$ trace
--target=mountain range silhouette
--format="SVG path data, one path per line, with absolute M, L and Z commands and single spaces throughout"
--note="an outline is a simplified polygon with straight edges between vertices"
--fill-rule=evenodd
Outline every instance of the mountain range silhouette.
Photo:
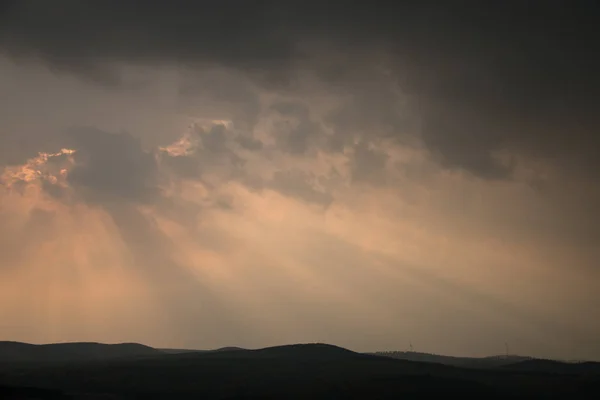
M 88 399 L 97 398 L 120 399 L 154 398 L 159 399 L 184 398 L 228 399 L 307 399 L 422 398 L 429 395 L 467 395 L 488 398 L 581 398 L 590 394 L 600 395 L 600 363 L 566 363 L 555 361 L 529 359 L 517 356 L 476 359 L 449 357 L 407 352 L 366 354 L 327 344 L 295 344 L 256 349 L 229 347 L 211 350 L 157 349 L 139 344 L 68 343 L 37 345 L 15 342 L 0 342 L 0 399 Z

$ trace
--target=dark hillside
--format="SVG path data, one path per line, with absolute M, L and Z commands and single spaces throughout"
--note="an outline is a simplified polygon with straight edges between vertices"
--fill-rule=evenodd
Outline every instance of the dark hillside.
M 473 357 L 461 357 L 447 356 L 427 353 L 413 352 L 387 351 L 389 352 L 382 352 L 370 353 L 375 355 L 399 359 L 422 362 L 437 363 L 467 368 L 495 368 L 516 363 L 521 361 L 530 360 L 530 357 L 512 355 L 506 356 L 494 356 L 477 358 Z
M 87 361 L 94 360 L 103 360 L 132 357 L 149 356 L 163 354 L 160 351 L 147 346 L 135 343 L 112 344 L 90 343 L 63 343 L 38 345 L 16 342 L 6 342 L 0 342 L 0 364 L 13 363 L 43 363 Z
M 158 355 L 153 357 L 133 359 L 111 359 L 92 363 L 30 368 L 8 369 L 0 373 L 0 384 L 19 386 L 31 386 L 87 395 L 98 394 L 110 395 L 114 398 L 165 398 L 240 399 L 244 398 L 281 399 L 372 399 L 421 398 L 431 395 L 468 395 L 474 398 L 557 398 L 579 398 L 584 390 L 600 396 L 600 381 L 598 376 L 550 375 L 544 373 L 481 369 L 465 369 L 439 364 L 416 362 L 361 354 L 334 346 L 319 344 L 274 347 L 256 350 L 242 350 Z
M 535 360 L 527 360 L 503 366 L 503 369 L 507 370 L 523 372 L 538 372 L 562 374 L 600 374 L 600 362 L 585 362 L 571 363 L 549 360 L 533 359 Z

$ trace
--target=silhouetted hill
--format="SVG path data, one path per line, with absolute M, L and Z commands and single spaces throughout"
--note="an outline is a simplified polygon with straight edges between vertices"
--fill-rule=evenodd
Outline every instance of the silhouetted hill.
M 210 350 L 208 351 L 217 352 L 233 351 L 248 350 L 238 347 L 223 347 L 214 350 Z
M 332 345 L 319 343 L 313 344 L 300 344 L 277 346 L 255 350 L 251 350 L 254 355 L 281 357 L 321 358 L 324 359 L 351 357 L 361 357 L 363 355 L 344 348 Z
M 0 363 L 36 363 L 59 362 L 67 362 L 110 359 L 116 358 L 148 356 L 163 354 L 159 350 L 143 345 L 135 343 L 110 344 L 92 343 L 62 343 L 37 345 L 18 342 L 9 342 L 5 341 L 0 343 Z
M 427 353 L 413 352 L 407 352 L 390 351 L 386 352 L 376 352 L 371 354 L 404 360 L 423 362 L 436 363 L 467 368 L 496 368 L 531 359 L 530 357 L 512 355 L 506 356 L 494 356 L 478 358 L 472 357 L 459 357 L 439 355 Z
M 439 364 L 410 361 L 357 353 L 339 347 L 323 344 L 303 344 L 252 350 L 240 349 L 172 354 L 159 353 L 151 357 L 135 358 L 106 359 L 85 363 L 12 367 L 6 365 L 0 369 L 0 385 L 25 386 L 59 390 L 80 399 L 102 394 L 109 398 L 130 399 L 144 398 L 155 399 L 193 398 L 214 399 L 374 399 L 419 398 L 456 395 L 490 399 L 499 398 L 582 398 L 584 390 L 589 399 L 600 395 L 600 375 L 549 374 L 523 371 L 484 369 L 467 369 Z
M 221 358 L 225 359 L 230 358 L 292 358 L 303 359 L 307 358 L 316 359 L 338 359 L 341 357 L 365 357 L 366 355 L 358 353 L 337 346 L 315 343 L 317 344 L 300 344 L 276 346 L 259 349 L 245 349 L 237 347 L 226 347 L 213 350 L 173 352 L 172 356 L 179 356 L 183 358 L 198 357 L 200 356 L 210 358 Z

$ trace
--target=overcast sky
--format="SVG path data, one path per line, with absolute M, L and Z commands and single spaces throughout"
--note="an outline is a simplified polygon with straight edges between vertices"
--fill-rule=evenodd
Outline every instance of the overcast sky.
M 503 353 L 507 342 L 512 353 L 544 357 L 600 360 L 600 243 L 599 72 L 598 7 L 594 1 L 367 1 L 260 1 L 0 0 L 0 339 L 39 343 L 63 341 L 139 342 L 158 347 L 215 348 L 225 346 L 258 347 L 299 342 L 327 342 L 360 351 L 408 350 L 455 355 L 480 356 Z

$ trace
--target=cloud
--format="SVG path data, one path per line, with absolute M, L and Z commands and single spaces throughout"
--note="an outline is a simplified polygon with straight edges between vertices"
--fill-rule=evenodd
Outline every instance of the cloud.
M 213 120 L 203 124 L 193 124 L 179 140 L 168 146 L 161 148 L 161 162 L 177 175 L 183 178 L 208 182 L 212 179 L 222 180 L 229 179 L 239 179 L 248 175 L 244 167 L 246 160 L 239 154 L 237 145 L 247 149 L 242 143 L 253 145 L 257 149 L 263 147 L 255 145 L 258 141 L 241 133 L 233 127 L 230 121 Z
M 245 136 L 238 136 L 236 139 L 242 148 L 253 151 L 261 150 L 263 147 L 263 143 L 258 140 Z
M 271 181 L 267 183 L 267 187 L 276 190 L 285 195 L 293 196 L 293 198 L 300 199 L 313 203 L 325 206 L 329 205 L 333 200 L 332 196 L 328 193 L 322 190 L 315 188 L 315 177 L 301 171 L 294 170 L 288 171 L 277 171 L 274 175 Z
M 592 151 L 599 121 L 590 105 L 600 92 L 596 61 L 587 56 L 598 49 L 598 37 L 593 28 L 597 7 L 584 1 L 565 9 L 557 3 L 533 4 L 534 14 L 518 1 L 490 6 L 466 2 L 455 7 L 442 3 L 416 5 L 409 2 L 352 4 L 334 2 L 325 7 L 314 2 L 286 2 L 262 1 L 250 4 L 219 2 L 192 3 L 186 1 L 140 7 L 134 2 L 80 2 L 64 0 L 60 6 L 28 1 L 6 3 L 0 37 L 0 46 L 8 54 L 45 60 L 56 67 L 94 76 L 123 64 L 206 66 L 223 66 L 244 71 L 260 83 L 294 92 L 302 71 L 313 71 L 320 81 L 334 88 L 352 88 L 356 113 L 353 124 L 367 123 L 370 118 L 396 136 L 402 134 L 407 120 L 395 105 L 399 99 L 389 88 L 398 86 L 422 121 L 422 140 L 448 168 L 465 169 L 485 178 L 509 178 L 512 170 L 495 162 L 494 153 L 503 150 L 551 160 L 570 171 L 593 174 L 599 169 Z M 293 151 L 303 150 L 305 134 L 300 126 L 287 138 Z M 381 81 L 381 91 L 367 89 L 374 76 L 373 68 L 383 69 L 390 79 Z M 551 21 L 559 21 L 570 29 L 562 29 Z M 284 86 L 278 85 L 279 76 L 286 76 Z M 96 35 L 110 29 L 111 35 Z M 199 87 L 195 91 L 215 90 Z
M 0 177 L 0 183 L 8 190 L 15 189 L 19 191 L 23 189 L 31 182 L 40 182 L 53 185 L 60 184 L 64 185 L 66 176 L 67 169 L 73 164 L 73 156 L 76 150 L 64 148 L 58 152 L 52 153 L 39 152 L 36 157 L 29 159 L 25 164 L 21 165 L 6 167 Z
M 153 197 L 157 195 L 159 177 L 155 158 L 153 154 L 142 149 L 140 141 L 128 134 L 112 134 L 93 128 L 77 128 L 69 131 L 69 138 L 75 150 L 74 157 L 75 164 L 68 174 L 68 181 L 70 186 L 79 191 L 89 200 L 102 202 L 106 200 L 121 199 L 144 202 L 151 201 Z
M 275 139 L 277 146 L 282 150 L 296 155 L 306 153 L 311 143 L 324 134 L 320 131 L 320 127 L 316 122 L 311 119 L 310 112 L 307 106 L 301 103 L 287 102 L 279 102 L 271 105 L 271 109 L 275 111 L 277 115 L 273 119 L 273 129 L 276 133 Z
M 365 141 L 362 141 L 354 146 L 354 153 L 351 162 L 352 177 L 354 181 L 363 182 L 367 182 L 377 184 L 385 183 L 386 175 L 385 169 L 388 156 L 385 152 L 380 150 L 369 147 L 369 143 Z

